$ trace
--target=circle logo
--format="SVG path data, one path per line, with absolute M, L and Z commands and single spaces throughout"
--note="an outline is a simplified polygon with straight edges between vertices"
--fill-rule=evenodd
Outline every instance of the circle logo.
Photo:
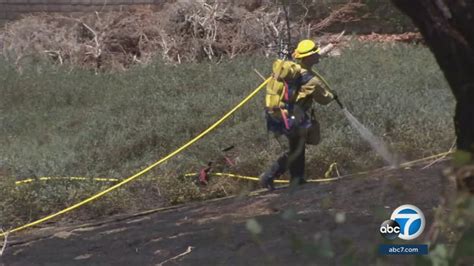
M 394 221 L 398 224 L 400 228 L 400 232 L 398 236 L 400 239 L 407 240 L 412 240 L 416 238 L 423 232 L 425 225 L 425 218 L 423 212 L 417 207 L 413 205 L 407 204 L 401 206 L 394 210 L 390 218 L 390 219 Z
M 383 222 L 380 227 L 380 233 L 383 237 L 387 239 L 392 240 L 398 237 L 400 233 L 400 227 L 398 223 L 396 221 L 392 220 L 387 220 Z

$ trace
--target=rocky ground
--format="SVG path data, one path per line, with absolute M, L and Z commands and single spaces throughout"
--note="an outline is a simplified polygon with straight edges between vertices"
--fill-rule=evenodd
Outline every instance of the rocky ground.
M 117 216 L 87 224 L 60 225 L 51 223 L 45 227 L 16 234 L 11 236 L 4 255 L 0 259 L 0 265 L 195 265 L 373 265 L 384 261 L 388 265 L 407 265 L 414 260 L 411 256 L 380 257 L 377 253 L 378 244 L 384 242 L 378 231 L 381 222 L 387 219 L 395 208 L 403 204 L 414 204 L 424 212 L 427 222 L 425 231 L 420 238 L 409 244 L 422 243 L 433 221 L 433 209 L 437 206 L 441 191 L 441 171 L 446 164 L 441 163 L 422 170 L 420 165 L 410 169 L 377 171 L 364 176 L 350 177 L 328 183 L 308 184 L 295 190 L 288 188 L 275 191 L 189 204 L 162 210 L 153 210 L 131 216 Z

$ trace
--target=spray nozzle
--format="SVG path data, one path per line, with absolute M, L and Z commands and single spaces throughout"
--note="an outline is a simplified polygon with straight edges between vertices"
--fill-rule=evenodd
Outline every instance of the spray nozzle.
M 334 94 L 334 99 L 341 109 L 344 109 L 344 107 L 338 97 L 337 94 Z

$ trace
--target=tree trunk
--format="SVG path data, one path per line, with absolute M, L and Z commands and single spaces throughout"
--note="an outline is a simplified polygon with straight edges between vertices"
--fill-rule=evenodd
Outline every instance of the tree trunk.
M 446 78 L 456 99 L 456 105 L 454 121 L 457 140 L 457 148 L 465 155 L 464 162 L 473 164 L 474 160 L 474 2 L 470 0 L 392 0 L 395 6 L 411 18 L 420 31 L 434 55 Z M 474 193 L 474 173 L 469 177 L 465 177 L 466 184 Z

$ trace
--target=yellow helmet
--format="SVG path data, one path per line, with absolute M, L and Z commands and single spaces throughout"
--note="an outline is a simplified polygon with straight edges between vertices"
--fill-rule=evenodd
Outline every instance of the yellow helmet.
M 299 42 L 299 43 L 293 54 L 293 58 L 298 59 L 299 59 L 315 54 L 319 54 L 320 50 L 318 46 L 314 41 L 306 39 Z

